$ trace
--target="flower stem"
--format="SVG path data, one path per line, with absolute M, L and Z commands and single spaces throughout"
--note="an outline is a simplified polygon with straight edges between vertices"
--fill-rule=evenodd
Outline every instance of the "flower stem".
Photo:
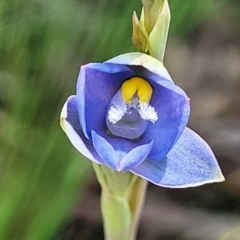
M 100 184 L 102 188 L 101 197 L 101 208 L 104 225 L 105 240 L 135 240 L 137 231 L 142 208 L 144 203 L 147 185 L 147 181 L 143 179 L 136 176 L 129 172 L 118 172 L 111 169 L 105 166 L 96 164 L 94 162 L 93 166 Z
M 146 195 L 147 185 L 148 182 L 144 179 L 139 177 L 137 177 L 132 187 L 131 195 L 129 197 L 129 202 L 132 214 L 132 220 L 130 232 L 130 239 L 134 240 L 136 237 L 136 235 L 139 223 L 140 218 L 144 204 Z

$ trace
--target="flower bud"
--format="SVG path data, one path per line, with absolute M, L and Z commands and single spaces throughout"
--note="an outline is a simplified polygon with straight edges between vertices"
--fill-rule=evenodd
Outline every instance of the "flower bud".
M 163 62 L 166 44 L 170 22 L 170 11 L 169 6 L 167 0 L 142 0 L 143 6 L 141 16 L 139 21 L 134 11 L 133 16 L 133 32 L 132 41 L 134 45 L 138 51 L 146 53 L 154 57 Z

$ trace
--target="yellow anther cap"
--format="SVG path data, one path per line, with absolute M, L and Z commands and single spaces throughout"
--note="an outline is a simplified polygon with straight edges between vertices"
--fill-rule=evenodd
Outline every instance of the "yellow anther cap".
M 153 90 L 149 82 L 144 79 L 140 77 L 133 77 L 128 80 L 127 80 L 123 83 L 121 88 L 122 92 L 122 96 L 125 102 L 127 103 L 131 103 L 131 100 L 135 93 L 138 97 L 140 102 L 145 103 L 149 102 L 151 98 Z

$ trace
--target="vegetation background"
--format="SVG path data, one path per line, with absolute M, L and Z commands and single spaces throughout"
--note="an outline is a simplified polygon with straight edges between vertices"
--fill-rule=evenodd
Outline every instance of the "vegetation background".
M 99 198 L 100 190 L 89 161 L 80 156 L 71 145 L 59 126 L 59 115 L 63 104 L 68 95 L 75 93 L 75 84 L 80 65 L 96 61 L 100 62 L 122 53 L 134 51 L 131 41 L 131 16 L 134 9 L 140 16 L 141 6 L 140 0 L 125 1 L 121 0 L 35 0 L 31 1 L 23 0 L 0 0 L 0 240 L 84 240 L 103 239 L 102 225 L 99 207 Z M 226 182 L 188 189 L 165 189 L 150 185 L 138 235 L 138 240 L 175 240 L 229 240 L 240 239 L 240 70 L 240 2 L 236 0 L 169 0 L 172 15 L 172 19 L 166 55 L 165 63 L 175 82 L 186 90 L 191 99 L 192 114 L 189 125 L 209 142 L 215 152 L 226 178 Z

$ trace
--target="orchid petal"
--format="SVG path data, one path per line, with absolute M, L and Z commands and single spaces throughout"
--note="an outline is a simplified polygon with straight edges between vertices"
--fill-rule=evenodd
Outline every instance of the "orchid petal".
M 163 63 L 154 58 L 149 55 L 142 53 L 136 52 L 132 52 L 130 53 L 122 54 L 107 61 L 104 63 L 111 63 L 129 65 L 134 65 L 141 66 L 158 75 L 170 81 L 172 81 L 171 77 L 168 72 L 166 68 L 164 67 Z
M 79 122 L 79 117 L 77 109 L 77 99 L 75 95 L 69 97 L 65 103 L 61 112 L 60 121 L 61 126 L 63 130 L 66 134 L 73 145 L 80 153 L 89 159 L 96 163 L 100 163 L 104 162 L 102 160 L 97 153 L 89 140 L 85 138 Z
M 147 160 L 142 163 L 137 167 L 131 170 L 131 172 L 142 177 L 155 184 L 161 186 L 171 188 L 180 188 L 193 187 L 201 185 L 208 183 L 216 182 L 220 182 L 224 181 L 224 178 L 219 167 L 215 157 L 212 151 L 206 142 L 198 135 L 190 129 L 186 128 L 182 134 L 178 141 L 173 148 L 167 155 L 163 160 L 155 161 Z
M 158 120 L 153 124 L 148 124 L 147 130 L 142 137 L 145 139 L 154 139 L 154 145 L 149 157 L 151 160 L 155 160 L 162 159 L 169 151 L 172 147 L 177 141 L 181 135 L 187 124 L 190 114 L 190 110 L 189 99 L 184 91 L 180 88 L 169 81 L 167 81 L 155 75 L 150 77 L 149 79 L 154 89 L 154 93 L 150 103 L 155 109 L 158 114 Z
M 128 78 L 134 76 L 134 72 L 129 68 L 127 66 L 108 63 L 92 63 L 81 67 L 77 82 L 77 93 L 78 109 L 80 117 L 80 121 L 85 137 L 91 140 L 91 129 L 104 129 L 106 125 L 105 121 L 108 107 L 110 102 L 112 98 L 119 89 L 123 81 Z
M 103 137 L 94 131 L 92 129 L 92 139 L 94 147 L 98 153 L 105 162 L 105 164 L 118 171 L 125 171 L 135 167 L 145 160 L 151 150 L 153 144 L 153 140 L 146 144 L 141 145 L 137 145 L 134 147 L 131 146 L 134 144 L 127 144 L 128 142 L 131 143 L 131 142 L 121 138 L 117 139 L 113 137 Z

